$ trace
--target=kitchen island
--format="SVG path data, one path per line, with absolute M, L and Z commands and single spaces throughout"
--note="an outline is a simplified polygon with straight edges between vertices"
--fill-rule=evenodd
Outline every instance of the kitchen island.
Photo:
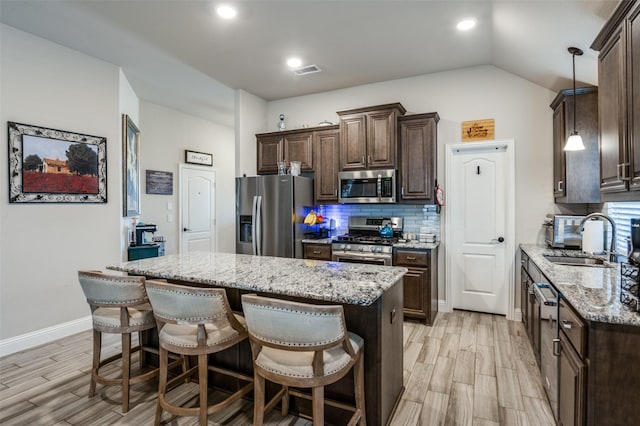
M 402 329 L 403 278 L 407 268 L 272 257 L 263 257 L 225 253 L 193 252 L 135 261 L 106 266 L 110 269 L 186 285 L 224 287 L 233 310 L 241 312 L 241 294 L 252 293 L 283 299 L 319 304 L 341 304 L 344 308 L 347 328 L 364 338 L 366 416 L 369 424 L 380 425 L 388 423 L 403 391 L 403 344 Z M 252 371 L 251 352 L 247 341 L 211 357 L 214 363 L 248 373 Z M 325 389 L 326 398 L 353 404 L 353 374 L 349 374 L 341 380 Z M 309 400 L 291 398 L 290 411 L 306 414 L 311 413 Z M 327 406 L 325 410 L 327 422 L 340 424 L 345 412 Z M 216 376 L 214 384 L 233 391 L 237 382 L 220 380 Z

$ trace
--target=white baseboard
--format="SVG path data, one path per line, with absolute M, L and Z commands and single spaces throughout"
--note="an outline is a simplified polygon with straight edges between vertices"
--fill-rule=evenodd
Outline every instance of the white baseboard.
M 438 311 L 441 312 L 451 312 L 451 310 L 447 310 L 447 307 L 446 300 L 443 300 L 439 299 L 438 302 Z
M 54 341 L 58 339 L 72 335 L 92 328 L 92 319 L 90 315 L 85 317 L 32 332 L 6 339 L 0 341 L 0 357 L 2 357 L 27 349 Z
M 514 321 L 521 322 L 522 322 L 522 311 L 520 308 L 516 308 L 515 310 Z

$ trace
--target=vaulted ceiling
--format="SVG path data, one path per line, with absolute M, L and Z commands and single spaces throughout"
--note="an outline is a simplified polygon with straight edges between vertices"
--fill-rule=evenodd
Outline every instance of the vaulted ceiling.
M 605 0 L 591 1 L 574 0 L 444 1 L 363 0 L 231 1 L 238 10 L 237 18 L 227 21 L 221 20 L 213 11 L 218 2 L 198 0 L 52 0 L 1 0 L 0 19 L 3 23 L 120 66 L 141 98 L 168 104 L 189 102 L 215 108 L 222 98 L 233 97 L 231 89 L 243 89 L 268 101 L 364 84 L 481 65 L 493 65 L 554 91 L 570 87 L 572 67 L 568 46 L 577 46 L 584 50 L 585 55 L 575 60 L 578 85 L 597 85 L 597 52 L 590 51 L 589 46 L 618 2 Z M 285 65 L 286 58 L 293 55 L 301 57 L 303 65 L 316 64 L 323 72 L 296 77 Z M 457 32 L 455 24 L 466 16 L 476 18 L 477 26 L 469 32 Z

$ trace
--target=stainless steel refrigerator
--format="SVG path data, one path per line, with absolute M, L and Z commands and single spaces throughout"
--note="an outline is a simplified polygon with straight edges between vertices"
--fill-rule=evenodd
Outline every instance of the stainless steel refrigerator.
M 305 230 L 304 219 L 304 207 L 313 205 L 313 179 L 299 176 L 283 175 L 260 176 L 236 178 L 236 253 L 294 258 L 302 258 L 302 241 Z

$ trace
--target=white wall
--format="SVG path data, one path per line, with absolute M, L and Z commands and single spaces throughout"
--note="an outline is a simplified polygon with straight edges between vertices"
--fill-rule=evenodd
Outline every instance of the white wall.
M 141 131 L 140 165 L 141 171 L 141 220 L 146 223 L 156 223 L 159 228 L 158 234 L 166 237 L 165 250 L 167 254 L 178 253 L 180 235 L 179 200 L 180 187 L 179 182 L 179 164 L 184 162 L 185 150 L 204 152 L 213 154 L 214 163 L 212 168 L 216 173 L 216 218 L 218 234 L 218 251 L 227 252 L 235 252 L 235 163 L 234 128 L 222 125 L 169 108 L 148 102 L 142 101 L 140 105 L 140 114 L 139 127 Z M 146 194 L 145 174 L 147 169 L 173 173 L 173 196 Z M 167 213 L 174 217 L 172 222 L 167 222 Z M 167 209 L 167 202 L 172 202 L 172 211 Z
M 445 145 L 459 142 L 461 137 L 461 121 L 490 118 L 495 119 L 495 139 L 515 138 L 516 144 L 516 244 L 537 242 L 542 221 L 546 213 L 556 211 L 552 193 L 552 110 L 548 107 L 556 94 L 546 89 L 492 66 L 481 66 L 366 85 L 312 95 L 268 102 L 266 123 L 275 123 L 282 112 L 286 117 L 287 129 L 299 128 L 303 125 L 315 125 L 324 119 L 338 123 L 337 111 L 400 101 L 409 113 L 438 112 L 440 119 L 438 126 L 438 182 L 444 186 L 446 204 L 445 159 Z M 444 294 L 444 275 L 443 254 L 441 250 L 439 276 L 440 294 Z
M 265 130 L 266 122 L 267 102 L 262 99 L 242 90 L 235 90 L 236 114 L 235 123 L 236 133 L 235 137 L 236 163 L 236 176 L 254 176 L 257 172 L 256 156 L 257 152 L 256 139 L 255 134 Z
M 2 226 L 0 245 L 0 340 L 89 316 L 90 311 L 77 280 L 78 269 L 99 268 L 120 260 L 120 242 L 117 236 L 120 228 L 120 168 L 119 71 L 117 67 L 2 24 L 0 28 L 0 119 L 3 135 L 7 135 L 7 120 L 99 136 L 107 137 L 107 203 L 84 205 L 60 204 L 8 204 L 8 170 L 7 149 L 0 149 L 0 215 Z

